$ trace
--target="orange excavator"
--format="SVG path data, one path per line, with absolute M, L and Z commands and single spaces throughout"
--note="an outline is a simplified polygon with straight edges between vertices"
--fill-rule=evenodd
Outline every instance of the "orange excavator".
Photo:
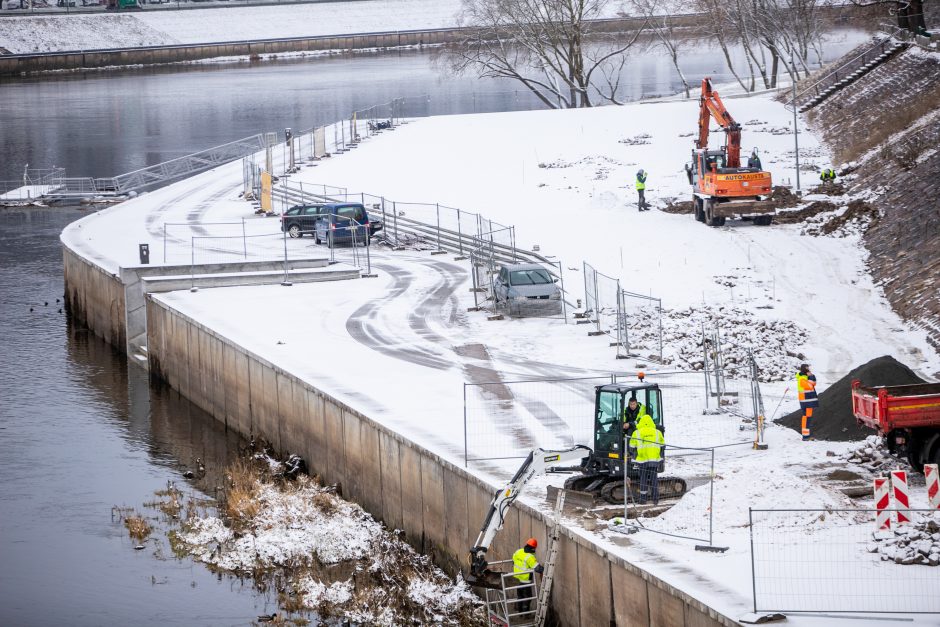
M 749 160 L 749 166 L 742 167 L 740 158 L 741 144 L 741 125 L 735 121 L 725 107 L 717 91 L 712 88 L 711 79 L 707 77 L 702 80 L 699 119 L 699 132 L 695 148 L 692 153 L 692 163 L 685 166 L 689 181 L 693 188 L 693 206 L 696 220 L 716 227 L 724 225 L 727 217 L 740 217 L 757 225 L 770 225 L 776 212 L 770 201 L 772 187 L 771 174 L 761 169 L 759 161 Z M 717 150 L 708 150 L 709 126 L 712 117 L 726 132 L 726 145 Z

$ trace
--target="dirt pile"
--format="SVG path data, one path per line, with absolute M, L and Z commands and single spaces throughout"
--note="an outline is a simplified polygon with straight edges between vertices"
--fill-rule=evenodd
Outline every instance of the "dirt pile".
M 814 411 L 812 423 L 812 434 L 817 440 L 846 441 L 861 440 L 872 434 L 871 430 L 858 426 L 852 412 L 851 393 L 851 384 L 854 379 L 858 379 L 866 386 L 897 385 L 920 383 L 925 382 L 906 366 L 889 356 L 882 356 L 854 369 L 847 375 L 819 394 L 820 407 Z M 795 430 L 800 431 L 802 413 L 798 410 L 776 421 L 777 423 Z

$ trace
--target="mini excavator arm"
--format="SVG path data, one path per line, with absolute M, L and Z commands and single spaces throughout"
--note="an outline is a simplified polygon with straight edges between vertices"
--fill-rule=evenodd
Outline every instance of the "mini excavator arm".
M 486 554 L 497 532 L 502 529 L 506 513 L 524 488 L 534 476 L 544 474 L 548 469 L 584 459 L 591 456 L 593 450 L 581 444 L 568 449 L 556 450 L 534 449 L 507 485 L 496 493 L 491 503 L 475 545 L 471 548 L 469 556 L 472 576 L 476 578 L 483 577 L 487 568 Z

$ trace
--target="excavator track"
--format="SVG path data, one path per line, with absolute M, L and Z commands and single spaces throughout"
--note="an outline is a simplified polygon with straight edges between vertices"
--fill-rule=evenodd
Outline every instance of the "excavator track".
M 569 494 L 582 499 L 598 498 L 613 504 L 624 504 L 624 482 L 622 478 L 598 474 L 574 476 L 566 480 L 564 487 Z M 664 476 L 659 478 L 659 496 L 660 500 L 681 498 L 687 492 L 687 485 L 684 479 L 677 477 Z M 632 499 L 639 500 L 639 484 L 637 480 L 628 478 L 627 485 L 631 491 Z

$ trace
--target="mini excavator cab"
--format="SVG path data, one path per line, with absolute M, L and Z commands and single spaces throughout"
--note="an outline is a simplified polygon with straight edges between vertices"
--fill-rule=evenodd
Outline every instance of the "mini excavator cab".
M 657 384 L 639 383 L 641 384 L 613 384 L 598 386 L 596 390 L 594 430 L 594 451 L 592 471 L 622 477 L 625 450 L 636 427 L 635 421 L 625 421 L 628 405 L 631 399 L 636 399 L 638 403 L 652 419 L 658 428 L 662 428 L 662 393 Z M 629 459 L 635 458 L 635 452 L 631 452 Z

